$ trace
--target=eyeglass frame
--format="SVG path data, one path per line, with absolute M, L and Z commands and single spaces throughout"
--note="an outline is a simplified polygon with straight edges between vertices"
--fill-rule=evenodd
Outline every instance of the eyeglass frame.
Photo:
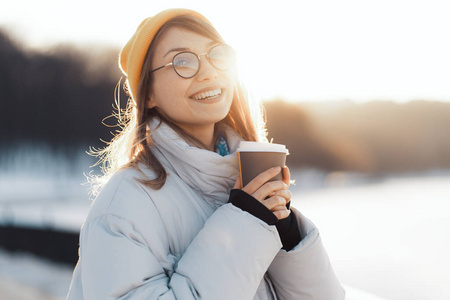
M 206 55 L 206 57 L 211 66 L 220 71 L 224 71 L 229 69 L 230 68 L 232 64 L 231 64 L 229 68 L 225 69 L 221 69 L 215 66 L 213 62 L 211 60 L 209 56 L 212 50 L 213 49 L 219 46 L 225 46 L 231 49 L 234 54 L 234 51 L 232 47 L 227 44 L 222 43 L 216 45 L 209 49 L 209 51 L 197 55 L 197 54 L 191 51 L 181 51 L 174 55 L 171 62 L 157 68 L 150 71 L 150 73 L 157 71 L 166 67 L 171 66 L 177 75 L 181 77 L 181 78 L 188 79 L 195 77 L 198 73 L 200 69 L 201 65 L 201 56 Z M 197 70 L 194 75 L 187 77 L 180 75 L 177 71 L 174 66 L 174 59 L 179 55 L 184 53 L 189 53 L 194 55 L 197 57 L 199 64 Z

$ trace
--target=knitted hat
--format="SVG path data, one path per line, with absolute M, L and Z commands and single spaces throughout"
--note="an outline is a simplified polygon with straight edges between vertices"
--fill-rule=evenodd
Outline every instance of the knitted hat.
M 141 23 L 134 34 L 128 42 L 122 49 L 119 55 L 119 67 L 123 73 L 127 76 L 128 88 L 133 98 L 137 95 L 138 84 L 145 57 L 149 47 L 158 30 L 168 21 L 175 17 L 185 15 L 191 15 L 209 23 L 209 21 L 202 15 L 194 11 L 187 9 L 169 9 L 161 12 L 152 17 L 147 18 L 141 22 Z

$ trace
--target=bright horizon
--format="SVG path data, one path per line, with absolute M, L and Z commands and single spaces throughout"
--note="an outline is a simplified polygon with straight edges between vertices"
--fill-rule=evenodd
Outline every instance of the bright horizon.
M 120 48 L 134 32 L 141 20 L 164 9 L 172 7 L 186 7 L 199 11 L 211 21 L 229 44 L 238 52 L 242 79 L 259 99 L 280 98 L 291 101 L 326 101 L 349 100 L 357 102 L 376 100 L 390 100 L 398 102 L 417 100 L 450 101 L 450 42 L 448 38 L 450 23 L 447 13 L 450 9 L 450 3 L 444 0 L 412 1 L 397 0 L 363 1 L 354 0 L 332 1 L 279 1 L 276 6 L 270 1 L 248 2 L 232 0 L 220 5 L 215 2 L 200 0 L 187 1 L 171 0 L 164 2 L 144 4 L 136 0 L 124 1 L 65 1 L 51 0 L 33 1 L 20 0 L 3 2 L 0 14 L 0 26 L 26 46 L 32 48 L 43 48 L 63 43 L 71 43 L 89 47 L 96 44 Z

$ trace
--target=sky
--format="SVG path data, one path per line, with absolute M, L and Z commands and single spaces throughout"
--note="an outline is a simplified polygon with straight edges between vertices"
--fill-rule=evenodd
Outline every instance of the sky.
M 75 43 L 87 48 L 104 45 L 120 48 L 126 43 L 143 19 L 167 8 L 176 7 L 190 8 L 199 11 L 211 21 L 229 44 L 237 51 L 241 78 L 255 96 L 265 100 L 279 98 L 291 101 L 330 101 L 349 100 L 357 102 L 376 100 L 390 100 L 398 102 L 421 100 L 450 101 L 450 17 L 450 0 L 384 0 L 368 1 L 364 0 L 254 1 L 236 0 L 220 1 L 193 0 L 189 1 L 169 0 L 153 1 L 39 0 L 2 0 L 0 12 L 0 26 L 13 33 L 19 41 L 32 48 L 43 48 L 63 43 Z

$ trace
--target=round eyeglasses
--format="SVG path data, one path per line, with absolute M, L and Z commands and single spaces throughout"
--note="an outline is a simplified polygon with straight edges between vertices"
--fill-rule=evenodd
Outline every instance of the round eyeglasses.
M 234 64 L 235 60 L 235 54 L 233 49 L 229 46 L 225 44 L 219 44 L 210 49 L 209 52 L 203 53 L 198 55 L 192 52 L 188 51 L 179 52 L 173 57 L 172 62 L 157 68 L 151 71 L 151 73 L 166 67 L 172 66 L 174 70 L 180 77 L 185 78 L 191 78 L 195 76 L 198 72 L 200 67 L 200 56 L 205 55 L 211 65 L 215 68 L 219 70 L 224 71 L 228 69 Z

